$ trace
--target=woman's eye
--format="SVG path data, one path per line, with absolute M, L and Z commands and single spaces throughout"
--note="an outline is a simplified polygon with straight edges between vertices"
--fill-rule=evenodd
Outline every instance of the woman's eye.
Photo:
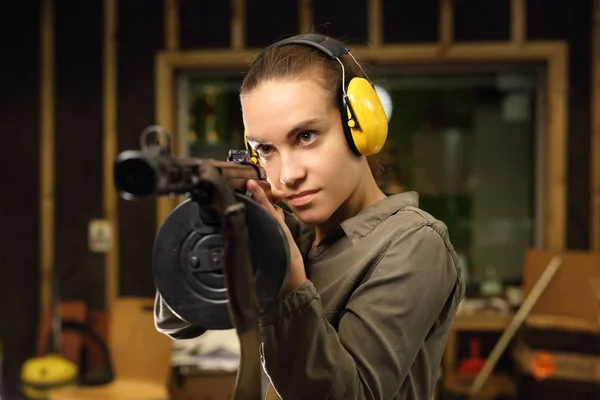
M 316 137 L 316 132 L 307 131 L 299 134 L 298 139 L 299 142 L 304 145 L 312 143 Z
M 268 155 L 271 149 L 269 145 L 261 145 L 263 144 L 259 145 L 255 149 L 260 156 Z

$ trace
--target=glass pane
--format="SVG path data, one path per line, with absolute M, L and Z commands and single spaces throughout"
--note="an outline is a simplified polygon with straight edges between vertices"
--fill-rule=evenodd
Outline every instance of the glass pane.
M 210 158 L 225 160 L 230 149 L 243 149 L 243 126 L 239 98 L 239 90 L 242 79 L 226 77 L 194 77 L 189 80 L 189 92 L 187 96 L 188 106 L 187 125 L 187 151 L 190 156 L 202 158 Z
M 381 86 L 390 96 L 392 104 L 388 141 L 381 155 L 386 169 L 380 185 L 389 194 L 410 190 L 419 192 L 420 207 L 447 224 L 452 242 L 469 272 L 471 281 L 478 281 L 492 273 L 505 281 L 519 281 L 522 275 L 524 251 L 535 244 L 536 188 L 536 72 L 487 73 L 481 74 L 466 73 L 447 75 L 402 74 L 388 70 L 383 73 Z M 243 149 L 243 127 L 238 95 L 241 77 L 218 77 L 201 76 L 188 79 L 187 150 L 194 157 L 225 159 L 229 149 Z
M 419 193 L 420 207 L 446 223 L 453 243 L 474 281 L 493 274 L 503 280 L 516 281 L 522 277 L 524 250 L 534 245 L 536 180 L 535 127 L 535 75 L 526 73 L 508 74 L 386 77 L 384 87 L 391 96 L 393 106 L 388 141 L 383 155 L 390 164 L 381 186 L 390 194 L 411 189 Z

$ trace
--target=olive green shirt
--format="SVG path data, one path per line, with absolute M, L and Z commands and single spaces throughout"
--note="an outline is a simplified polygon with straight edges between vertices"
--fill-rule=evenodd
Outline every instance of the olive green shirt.
M 322 399 L 339 400 L 362 399 L 431 399 L 448 333 L 458 306 L 464 295 L 464 285 L 458 265 L 458 258 L 449 240 L 446 226 L 418 207 L 418 197 L 414 191 L 387 197 L 345 221 L 311 252 L 314 232 L 290 214 L 285 219 L 304 257 L 308 280 L 304 285 L 285 296 L 261 317 L 261 358 L 270 382 L 267 399 Z M 194 328 L 175 317 L 157 295 L 156 326 L 160 331 L 178 338 L 194 336 Z

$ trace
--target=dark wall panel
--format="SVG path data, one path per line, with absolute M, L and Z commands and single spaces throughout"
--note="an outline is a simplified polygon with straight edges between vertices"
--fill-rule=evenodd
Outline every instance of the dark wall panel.
M 558 0 L 527 0 L 526 5 L 527 27 L 527 37 L 534 40 L 541 39 L 549 40 L 552 39 L 564 39 L 568 37 L 569 32 L 569 22 L 567 15 L 574 7 L 578 7 L 580 2 L 585 10 L 588 0 L 578 1 L 576 6 L 574 1 L 570 7 L 566 1 Z
M 2 387 L 6 399 L 24 399 L 19 390 L 20 369 L 24 361 L 34 355 L 39 317 L 40 286 L 39 261 L 39 200 L 39 134 L 40 130 L 39 85 L 39 1 L 13 2 L 3 15 L 3 23 L 0 27 L 0 35 L 10 40 L 10 46 L 0 69 L 0 119 L 5 127 L 3 144 L 0 148 L 0 174 L 2 178 L 0 205 L 0 338 L 3 344 Z
M 591 0 L 579 0 L 576 5 L 573 1 L 566 11 L 569 45 L 569 115 L 568 168 L 567 172 L 568 180 L 567 203 L 567 248 L 587 250 L 590 245 L 590 160 L 591 104 L 591 40 L 593 12 Z
M 246 26 L 247 32 L 246 34 L 248 47 L 262 47 L 282 38 L 290 36 L 298 33 L 298 7 L 293 3 L 277 0 L 246 0 L 246 6 L 247 10 L 246 14 L 247 18 Z
M 454 39 L 457 41 L 505 41 L 510 39 L 510 1 L 502 0 L 483 1 L 477 0 L 456 0 L 454 3 Z
M 185 49 L 210 48 L 229 47 L 231 43 L 230 23 L 231 5 L 232 1 L 209 1 L 187 0 L 179 0 L 180 14 L 180 48 Z
M 140 29 L 141 26 L 162 26 L 163 0 L 147 0 L 143 2 L 124 1 L 119 3 L 119 8 L 118 89 L 118 150 L 140 149 L 140 134 L 145 127 L 153 124 L 155 120 L 154 93 L 154 54 L 163 47 L 163 31 L 159 29 Z M 124 296 L 153 296 L 154 290 L 151 262 L 152 246 L 156 229 L 156 203 L 154 199 L 142 199 L 135 201 L 127 201 L 120 199 L 118 204 L 119 224 L 119 295 Z
M 527 4 L 528 40 L 567 40 L 569 47 L 568 63 L 569 73 L 567 165 L 567 234 L 566 241 L 568 249 L 590 249 L 590 156 L 589 152 L 591 123 L 591 60 L 592 0 L 582 0 L 570 3 L 558 0 L 529 0 Z
M 60 276 L 61 299 L 85 300 L 90 308 L 104 309 L 104 255 L 89 252 L 87 240 L 88 224 L 92 218 L 103 218 L 102 161 L 103 105 L 102 101 L 103 65 L 102 28 L 103 2 L 99 0 L 82 1 L 74 0 L 64 0 L 55 3 L 56 25 L 56 242 L 56 270 Z
M 438 31 L 439 21 L 438 12 L 439 4 L 439 0 L 421 0 L 416 2 L 412 0 L 383 0 L 383 28 L 384 42 L 389 43 L 434 43 L 438 41 L 439 37 Z
M 315 30 L 316 32 L 332 36 L 348 43 L 366 44 L 368 35 L 367 28 L 367 0 L 329 0 L 327 1 L 315 1 L 312 3 L 313 7 Z

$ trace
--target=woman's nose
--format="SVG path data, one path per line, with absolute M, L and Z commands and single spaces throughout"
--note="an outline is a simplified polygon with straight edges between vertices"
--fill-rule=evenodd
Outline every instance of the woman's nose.
M 289 187 L 295 185 L 305 177 L 306 171 L 302 164 L 301 160 L 299 160 L 292 154 L 282 154 L 281 157 L 280 183 Z

